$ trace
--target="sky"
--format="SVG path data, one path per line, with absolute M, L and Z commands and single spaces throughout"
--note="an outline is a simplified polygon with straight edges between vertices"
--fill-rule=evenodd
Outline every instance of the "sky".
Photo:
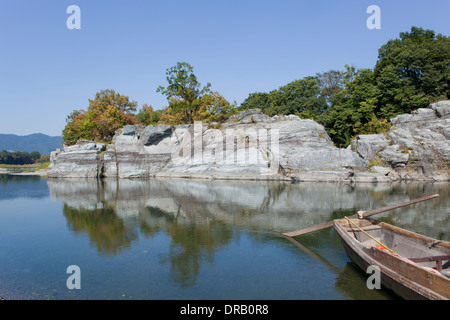
M 168 105 L 166 97 L 156 91 L 159 85 L 166 86 L 166 70 L 181 61 L 193 65 L 195 75 L 201 84 L 211 83 L 211 89 L 220 93 L 230 102 L 240 104 L 252 92 L 268 92 L 297 79 L 334 69 L 343 70 L 346 64 L 361 68 L 373 68 L 377 60 L 378 50 L 383 44 L 416 26 L 450 36 L 450 1 L 446 0 L 307 0 L 163 0 L 0 0 L 0 133 L 26 135 L 38 132 L 53 136 L 60 135 L 66 123 L 66 118 L 73 110 L 86 109 L 99 90 L 111 89 L 137 102 L 139 108 L 146 103 L 159 110 Z M 373 21 L 373 12 L 366 9 L 375 4 L 380 10 L 380 29 L 368 29 L 367 20 Z M 77 5 L 80 10 L 80 29 L 68 29 L 67 22 L 73 23 L 73 11 L 66 12 L 70 5 Z

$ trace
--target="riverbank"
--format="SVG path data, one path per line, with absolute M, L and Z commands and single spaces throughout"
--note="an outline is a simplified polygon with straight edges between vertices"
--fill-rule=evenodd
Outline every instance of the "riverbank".
M 48 172 L 46 169 L 35 171 L 18 171 L 4 170 L 0 169 L 0 174 L 16 175 L 31 176 L 39 176 L 46 177 L 48 176 Z
M 47 170 L 50 163 L 41 163 L 43 164 L 39 164 L 17 165 L 11 165 L 1 164 L 0 167 L 0 174 L 21 175 L 30 175 L 47 176 Z

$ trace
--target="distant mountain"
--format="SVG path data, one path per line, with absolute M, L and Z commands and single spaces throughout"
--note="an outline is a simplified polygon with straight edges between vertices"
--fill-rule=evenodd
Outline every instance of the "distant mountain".
M 49 136 L 41 133 L 29 134 L 31 135 L 20 136 L 12 134 L 0 134 L 0 151 L 3 150 L 18 152 L 19 151 L 27 152 L 38 151 L 39 153 L 49 155 L 51 151 L 53 151 L 58 148 L 62 148 L 62 136 Z

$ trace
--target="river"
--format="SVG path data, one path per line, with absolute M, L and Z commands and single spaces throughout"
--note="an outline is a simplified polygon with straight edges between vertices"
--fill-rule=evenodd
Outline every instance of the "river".
M 448 183 L 362 184 L 302 183 L 241 181 L 161 180 L 106 180 L 48 179 L 41 177 L 2 174 L 0 179 L 0 295 L 5 299 L 54 299 L 197 300 L 217 299 L 222 300 L 352 300 L 397 299 L 388 291 L 367 288 L 365 275 L 354 267 L 346 255 L 334 229 L 326 229 L 295 238 L 305 247 L 299 247 L 279 234 L 354 214 L 359 210 L 369 210 L 438 193 L 441 197 L 377 215 L 377 219 L 441 240 L 450 240 L 450 188 Z M 67 267 L 76 265 L 79 269 L 76 280 Z M 79 289 L 69 287 L 69 277 L 80 285 Z

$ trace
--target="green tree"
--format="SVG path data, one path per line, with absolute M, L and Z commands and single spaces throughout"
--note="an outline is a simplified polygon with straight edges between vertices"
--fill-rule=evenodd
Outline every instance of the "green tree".
M 160 92 L 168 98 L 170 110 L 175 113 L 180 113 L 183 118 L 182 120 L 187 123 L 193 123 L 194 119 L 202 105 L 201 99 L 206 94 L 210 93 L 210 82 L 202 88 L 195 75 L 193 72 L 193 67 L 189 64 L 185 62 L 178 62 L 177 65 L 166 70 L 166 78 L 168 83 L 168 87 L 159 86 L 156 92 Z
M 337 145 L 344 147 L 348 145 L 355 134 L 366 133 L 379 133 L 386 129 L 385 120 L 377 118 L 378 108 L 378 101 L 381 96 L 381 92 L 376 84 L 374 72 L 370 69 L 361 69 L 356 71 L 348 70 L 346 76 L 350 80 L 348 72 L 351 72 L 352 81 L 345 81 L 344 93 L 337 103 L 332 105 L 327 111 L 322 114 L 319 120 L 327 130 L 330 136 Z
M 316 76 L 318 80 L 318 83 L 321 89 L 321 94 L 325 99 L 328 105 L 330 106 L 336 103 L 335 99 L 344 89 L 344 72 L 340 70 L 331 70 L 321 73 L 317 73 Z
M 30 153 L 21 151 L 17 152 L 9 152 L 3 149 L 0 153 L 0 164 L 22 165 L 28 164 L 32 164 L 38 162 L 41 157 L 41 155 L 38 151 L 34 151 Z
M 249 94 L 249 95 L 241 104 L 238 109 L 238 111 L 242 111 L 250 109 L 258 108 L 259 109 L 264 113 L 268 114 L 271 116 L 273 115 L 272 112 L 271 108 L 272 104 L 272 96 L 270 93 L 262 92 L 256 92 Z
M 144 104 L 139 112 L 136 117 L 139 122 L 140 123 L 146 125 L 153 125 L 157 124 L 160 120 L 160 112 L 156 111 L 154 111 L 152 107 L 146 104 Z
M 39 160 L 41 156 L 41 154 L 37 151 L 32 151 L 29 155 L 30 157 L 33 162 L 33 163 Z
M 282 115 L 296 114 L 303 118 L 316 118 L 327 109 L 327 105 L 325 97 L 321 95 L 321 90 L 317 78 L 309 76 L 302 79 L 293 81 L 271 93 L 272 97 L 272 105 L 271 109 L 273 114 L 284 114 Z
M 426 30 L 416 27 L 412 27 L 410 32 L 400 32 L 400 38 L 389 41 L 379 49 L 378 59 L 374 70 L 378 88 L 384 93 L 379 99 L 380 112 L 383 117 L 390 118 L 401 113 L 408 113 L 431 102 L 450 98 L 450 38 L 436 33 L 431 30 Z
M 264 93 L 258 92 L 250 94 L 243 102 L 238 109 L 242 111 L 247 109 L 258 108 L 263 112 L 271 116 L 276 115 L 283 115 L 296 114 L 303 118 L 316 118 L 328 108 L 326 98 L 322 95 L 319 83 L 318 78 L 309 76 L 299 80 L 295 80 L 268 93 Z
M 11 164 L 12 162 L 12 157 L 11 153 L 5 150 L 2 150 L 0 153 L 0 163 L 3 164 Z
M 379 56 L 374 69 L 353 70 L 346 65 L 347 71 L 344 73 L 342 91 L 339 85 L 335 86 L 339 77 L 338 72 L 318 74 L 323 93 L 327 98 L 330 108 L 319 119 L 338 146 L 347 146 L 356 134 L 377 133 L 387 131 L 390 126 L 388 120 L 399 114 L 408 113 L 415 109 L 426 106 L 431 102 L 449 98 L 450 92 L 450 39 L 430 30 L 412 27 L 410 32 L 400 33 L 400 38 L 389 41 L 379 49 Z

